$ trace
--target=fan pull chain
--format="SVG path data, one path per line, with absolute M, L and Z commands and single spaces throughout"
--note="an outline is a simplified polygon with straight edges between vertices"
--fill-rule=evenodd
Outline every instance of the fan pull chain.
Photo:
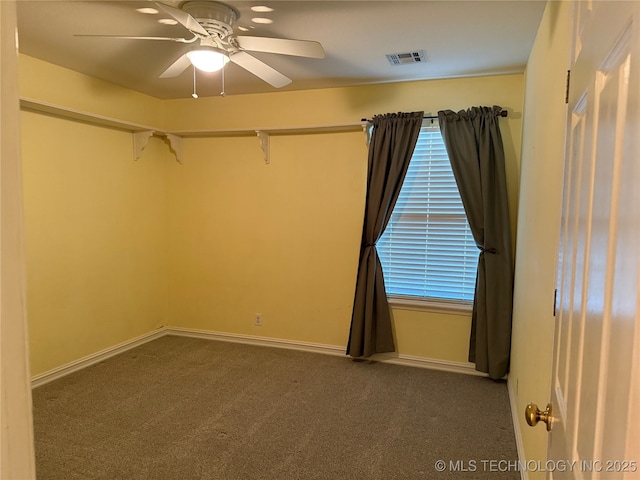
M 198 97 L 196 90 L 196 69 L 197 68 L 193 67 L 193 82 L 194 90 L 192 96 L 195 99 L 199 98 Z
M 221 95 L 223 97 L 226 95 L 225 90 L 225 68 L 223 67 L 221 71 L 222 88 Z

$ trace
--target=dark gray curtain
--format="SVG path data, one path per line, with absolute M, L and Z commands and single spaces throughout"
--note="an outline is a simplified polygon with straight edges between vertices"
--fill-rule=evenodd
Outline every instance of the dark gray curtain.
M 383 273 L 375 246 L 387 225 L 401 188 L 416 144 L 423 118 L 423 112 L 413 112 L 381 115 L 375 116 L 372 120 L 373 127 L 369 146 L 367 186 L 364 222 L 356 287 L 347 354 L 353 357 L 368 357 L 376 353 L 395 351 L 389 307 L 386 295 Z
M 501 378 L 508 372 L 510 355 L 513 281 L 510 229 L 503 146 L 499 126 L 498 115 L 502 108 L 476 107 L 456 113 L 450 110 L 438 112 L 440 127 L 472 233 L 480 251 L 472 316 L 472 326 L 468 361 L 475 362 L 476 370 L 487 373 L 494 379 Z

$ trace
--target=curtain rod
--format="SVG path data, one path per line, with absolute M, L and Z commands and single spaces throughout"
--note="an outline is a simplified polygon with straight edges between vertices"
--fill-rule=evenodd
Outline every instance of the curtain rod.
M 507 117 L 508 115 L 508 111 L 506 110 L 501 110 L 498 114 L 497 112 L 497 116 L 503 117 Z M 430 120 L 438 119 L 438 116 L 424 116 L 423 119 L 432 119 Z M 364 122 L 371 122 L 371 120 L 366 118 L 362 118 L 361 121 Z

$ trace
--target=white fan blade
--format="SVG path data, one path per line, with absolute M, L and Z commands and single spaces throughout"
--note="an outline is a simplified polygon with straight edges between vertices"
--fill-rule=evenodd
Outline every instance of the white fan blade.
M 248 71 L 276 88 L 280 88 L 291 83 L 292 80 L 253 56 L 243 51 L 240 51 L 230 55 L 230 60 Z
M 325 54 L 323 47 L 319 42 L 303 40 L 294 40 L 279 38 L 275 38 L 248 36 L 238 36 L 236 38 L 239 46 L 244 50 L 273 53 L 314 58 L 324 58 Z
M 151 40 L 170 41 L 182 43 L 193 43 L 197 38 L 196 36 L 192 39 L 177 38 L 165 37 L 157 37 L 135 36 L 117 35 L 95 34 L 74 34 L 74 36 L 81 37 L 92 37 L 113 38 L 122 39 L 145 40 Z
M 192 32 L 200 34 L 207 37 L 209 36 L 209 33 L 189 14 L 179 9 L 157 2 L 155 2 L 155 5 L 166 13 L 170 15 L 181 24 L 186 28 Z
M 170 78 L 179 76 L 182 73 L 192 64 L 186 54 L 185 54 L 180 57 L 161 74 L 159 78 Z

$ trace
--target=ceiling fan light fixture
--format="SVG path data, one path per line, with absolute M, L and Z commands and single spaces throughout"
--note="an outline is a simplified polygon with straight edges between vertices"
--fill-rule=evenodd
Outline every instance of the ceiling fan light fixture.
M 186 53 L 189 60 L 194 67 L 206 72 L 213 72 L 221 70 L 229 60 L 229 57 L 224 53 L 215 49 L 207 49 L 199 48 Z

